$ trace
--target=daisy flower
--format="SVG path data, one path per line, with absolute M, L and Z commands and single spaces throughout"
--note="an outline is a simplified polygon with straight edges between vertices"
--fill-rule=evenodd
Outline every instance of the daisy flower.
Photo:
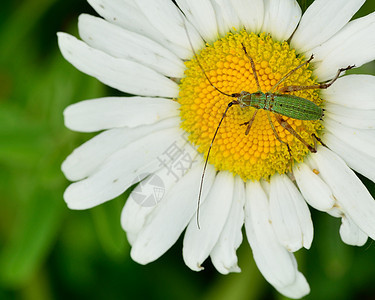
M 256 74 L 262 92 L 270 91 L 282 79 L 274 93 L 286 86 L 308 86 L 331 80 L 339 69 L 352 65 L 359 67 L 375 58 L 375 13 L 350 21 L 365 0 L 315 0 L 303 15 L 295 0 L 175 0 L 176 4 L 168 0 L 87 0 L 101 17 L 82 14 L 78 23 L 80 40 L 66 33 L 58 33 L 59 46 L 64 57 L 78 69 L 111 87 L 136 96 L 93 99 L 70 105 L 64 112 L 66 126 L 74 131 L 100 133 L 76 149 L 63 163 L 62 169 L 66 177 L 73 182 L 65 191 L 64 198 L 70 209 L 88 209 L 117 197 L 136 182 L 142 181 L 131 194 L 122 211 L 121 223 L 132 246 L 131 257 L 140 264 L 146 264 L 159 258 L 183 235 L 183 257 L 187 266 L 196 271 L 203 270 L 202 263 L 209 257 L 219 273 L 239 272 L 236 251 L 243 239 L 242 230 L 243 225 L 257 265 L 266 280 L 281 293 L 292 298 L 299 298 L 309 293 L 309 285 L 298 269 L 293 253 L 302 248 L 310 248 L 314 235 L 309 206 L 341 219 L 340 236 L 349 245 L 363 245 L 368 238 L 375 238 L 375 202 L 354 171 L 375 181 L 375 77 L 367 75 L 343 75 L 328 89 L 293 90 L 289 94 L 307 99 L 324 109 L 324 116 L 317 120 L 301 120 L 285 116 L 279 123 L 275 114 L 259 109 L 253 119 L 255 108 L 227 105 L 234 99 L 223 94 L 252 93 L 258 92 Z M 198 229 L 197 222 L 197 202 L 203 167 L 214 134 L 227 107 L 227 111 L 211 149 L 203 184 Z M 314 147 L 314 134 L 322 140 L 313 154 L 301 140 Z M 282 126 L 288 123 L 301 139 Z M 300 68 L 285 78 L 286 74 L 302 64 Z M 243 125 L 252 120 L 249 130 Z M 313 53 L 314 60 L 306 62 Z M 255 74 L 250 59 L 254 60 Z

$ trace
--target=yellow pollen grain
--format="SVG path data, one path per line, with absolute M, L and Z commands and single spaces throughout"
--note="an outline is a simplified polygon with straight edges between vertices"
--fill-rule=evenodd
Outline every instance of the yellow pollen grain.
M 243 91 L 253 93 L 258 90 L 250 62 L 242 47 L 244 45 L 249 56 L 253 58 L 260 86 L 263 92 L 268 92 L 285 74 L 305 61 L 304 56 L 297 56 L 295 50 L 290 48 L 286 41 L 282 43 L 273 41 L 270 35 L 249 33 L 243 30 L 233 33 L 229 33 L 224 37 L 200 50 L 197 55 L 203 71 L 199 65 L 196 58 L 186 62 L 185 76 L 180 83 L 180 93 L 177 100 L 180 104 L 181 127 L 188 133 L 190 142 L 197 146 L 198 151 L 207 155 L 213 136 L 227 106 L 233 99 L 218 92 L 216 88 L 227 94 L 239 93 Z M 238 105 L 233 105 L 228 111 L 217 134 L 210 153 L 209 162 L 218 170 L 226 170 L 240 176 L 245 180 L 258 180 L 262 178 L 267 179 L 275 173 L 283 174 L 290 170 L 291 159 L 285 143 L 289 144 L 293 161 L 301 162 L 309 151 L 304 145 L 277 122 L 274 114 L 270 112 L 271 120 L 275 129 L 283 143 L 278 140 L 270 124 L 265 110 L 259 109 L 248 134 L 245 134 L 248 125 L 242 125 L 252 118 L 255 108 L 247 107 L 242 108 Z M 319 121 L 303 121 L 285 117 L 285 119 L 304 140 L 312 145 L 313 141 L 311 137 L 313 133 L 317 135 L 322 127 Z M 311 85 L 315 83 L 309 65 L 303 67 L 281 83 L 280 87 L 291 85 Z M 290 93 L 314 102 L 319 105 L 322 101 L 317 91 L 311 90 Z M 211 86 L 203 72 L 206 74 L 215 87 Z

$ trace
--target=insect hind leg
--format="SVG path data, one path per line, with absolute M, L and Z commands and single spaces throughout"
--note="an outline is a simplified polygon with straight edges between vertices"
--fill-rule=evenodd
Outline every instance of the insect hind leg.
M 287 147 L 290 158 L 290 159 L 292 158 L 291 151 L 289 144 L 281 139 L 278 134 L 271 119 L 269 111 L 266 112 L 267 116 L 267 117 L 273 132 L 279 142 L 283 144 Z
M 316 151 L 317 147 L 317 142 L 318 142 L 322 145 L 326 147 L 327 147 L 325 143 L 323 143 L 323 142 L 314 132 L 311 136 L 313 137 L 314 143 L 314 147 Z
M 315 153 L 317 152 L 316 148 L 316 144 L 314 142 L 315 147 L 313 147 L 304 140 L 292 127 L 285 119 L 283 119 L 281 115 L 277 114 L 275 114 L 275 117 L 278 123 L 290 133 L 300 141 L 307 147 L 310 152 Z M 318 139 L 316 140 L 320 140 L 319 138 L 315 136 Z
M 332 85 L 339 77 L 342 72 L 349 70 L 355 67 L 355 65 L 351 65 L 345 68 L 340 68 L 333 79 L 331 81 L 324 83 L 308 86 L 298 86 L 293 85 L 291 86 L 287 86 L 282 88 L 277 92 L 282 93 L 286 93 L 303 90 L 312 89 L 326 89 Z

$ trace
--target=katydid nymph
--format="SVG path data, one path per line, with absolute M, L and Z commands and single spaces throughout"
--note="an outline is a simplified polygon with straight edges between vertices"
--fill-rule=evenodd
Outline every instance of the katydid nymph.
M 246 47 L 242 44 L 243 51 L 250 63 L 255 82 L 257 87 L 257 91 L 252 93 L 245 91 L 238 93 L 229 94 L 222 91 L 214 85 L 204 70 L 193 48 L 193 52 L 196 60 L 201 70 L 211 86 L 220 93 L 228 97 L 235 98 L 229 102 L 217 126 L 210 144 L 205 161 L 201 178 L 198 197 L 197 218 L 197 224 L 199 229 L 199 212 L 204 178 L 210 153 L 214 142 L 221 125 L 230 107 L 237 105 L 244 109 L 249 108 L 256 108 L 249 121 L 239 125 L 247 125 L 245 136 L 249 133 L 253 123 L 259 110 L 265 111 L 272 130 L 276 138 L 279 142 L 287 147 L 290 157 L 292 157 L 290 148 L 287 142 L 282 140 L 276 130 L 270 115 L 272 112 L 279 125 L 301 142 L 310 152 L 315 153 L 317 149 L 316 141 L 323 142 L 315 134 L 311 134 L 314 141 L 314 147 L 307 142 L 301 136 L 288 122 L 285 117 L 300 120 L 318 121 L 324 116 L 324 109 L 308 99 L 288 94 L 297 91 L 313 89 L 326 89 L 332 85 L 339 77 L 341 73 L 354 67 L 350 66 L 338 70 L 336 76 L 329 82 L 311 85 L 303 85 L 299 86 L 295 85 L 285 86 L 279 89 L 278 86 L 299 69 L 307 64 L 313 59 L 313 55 L 306 61 L 291 70 L 286 74 L 267 92 L 262 92 L 259 82 L 254 61 L 252 57 L 247 53 Z

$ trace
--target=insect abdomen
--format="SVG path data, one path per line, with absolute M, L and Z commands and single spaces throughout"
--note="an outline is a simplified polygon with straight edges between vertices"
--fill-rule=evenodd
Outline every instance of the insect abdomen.
M 319 106 L 312 102 L 304 98 L 299 97 L 291 95 L 285 95 L 273 94 L 273 102 L 272 111 L 291 118 L 302 120 L 319 120 L 323 114 L 323 110 Z

